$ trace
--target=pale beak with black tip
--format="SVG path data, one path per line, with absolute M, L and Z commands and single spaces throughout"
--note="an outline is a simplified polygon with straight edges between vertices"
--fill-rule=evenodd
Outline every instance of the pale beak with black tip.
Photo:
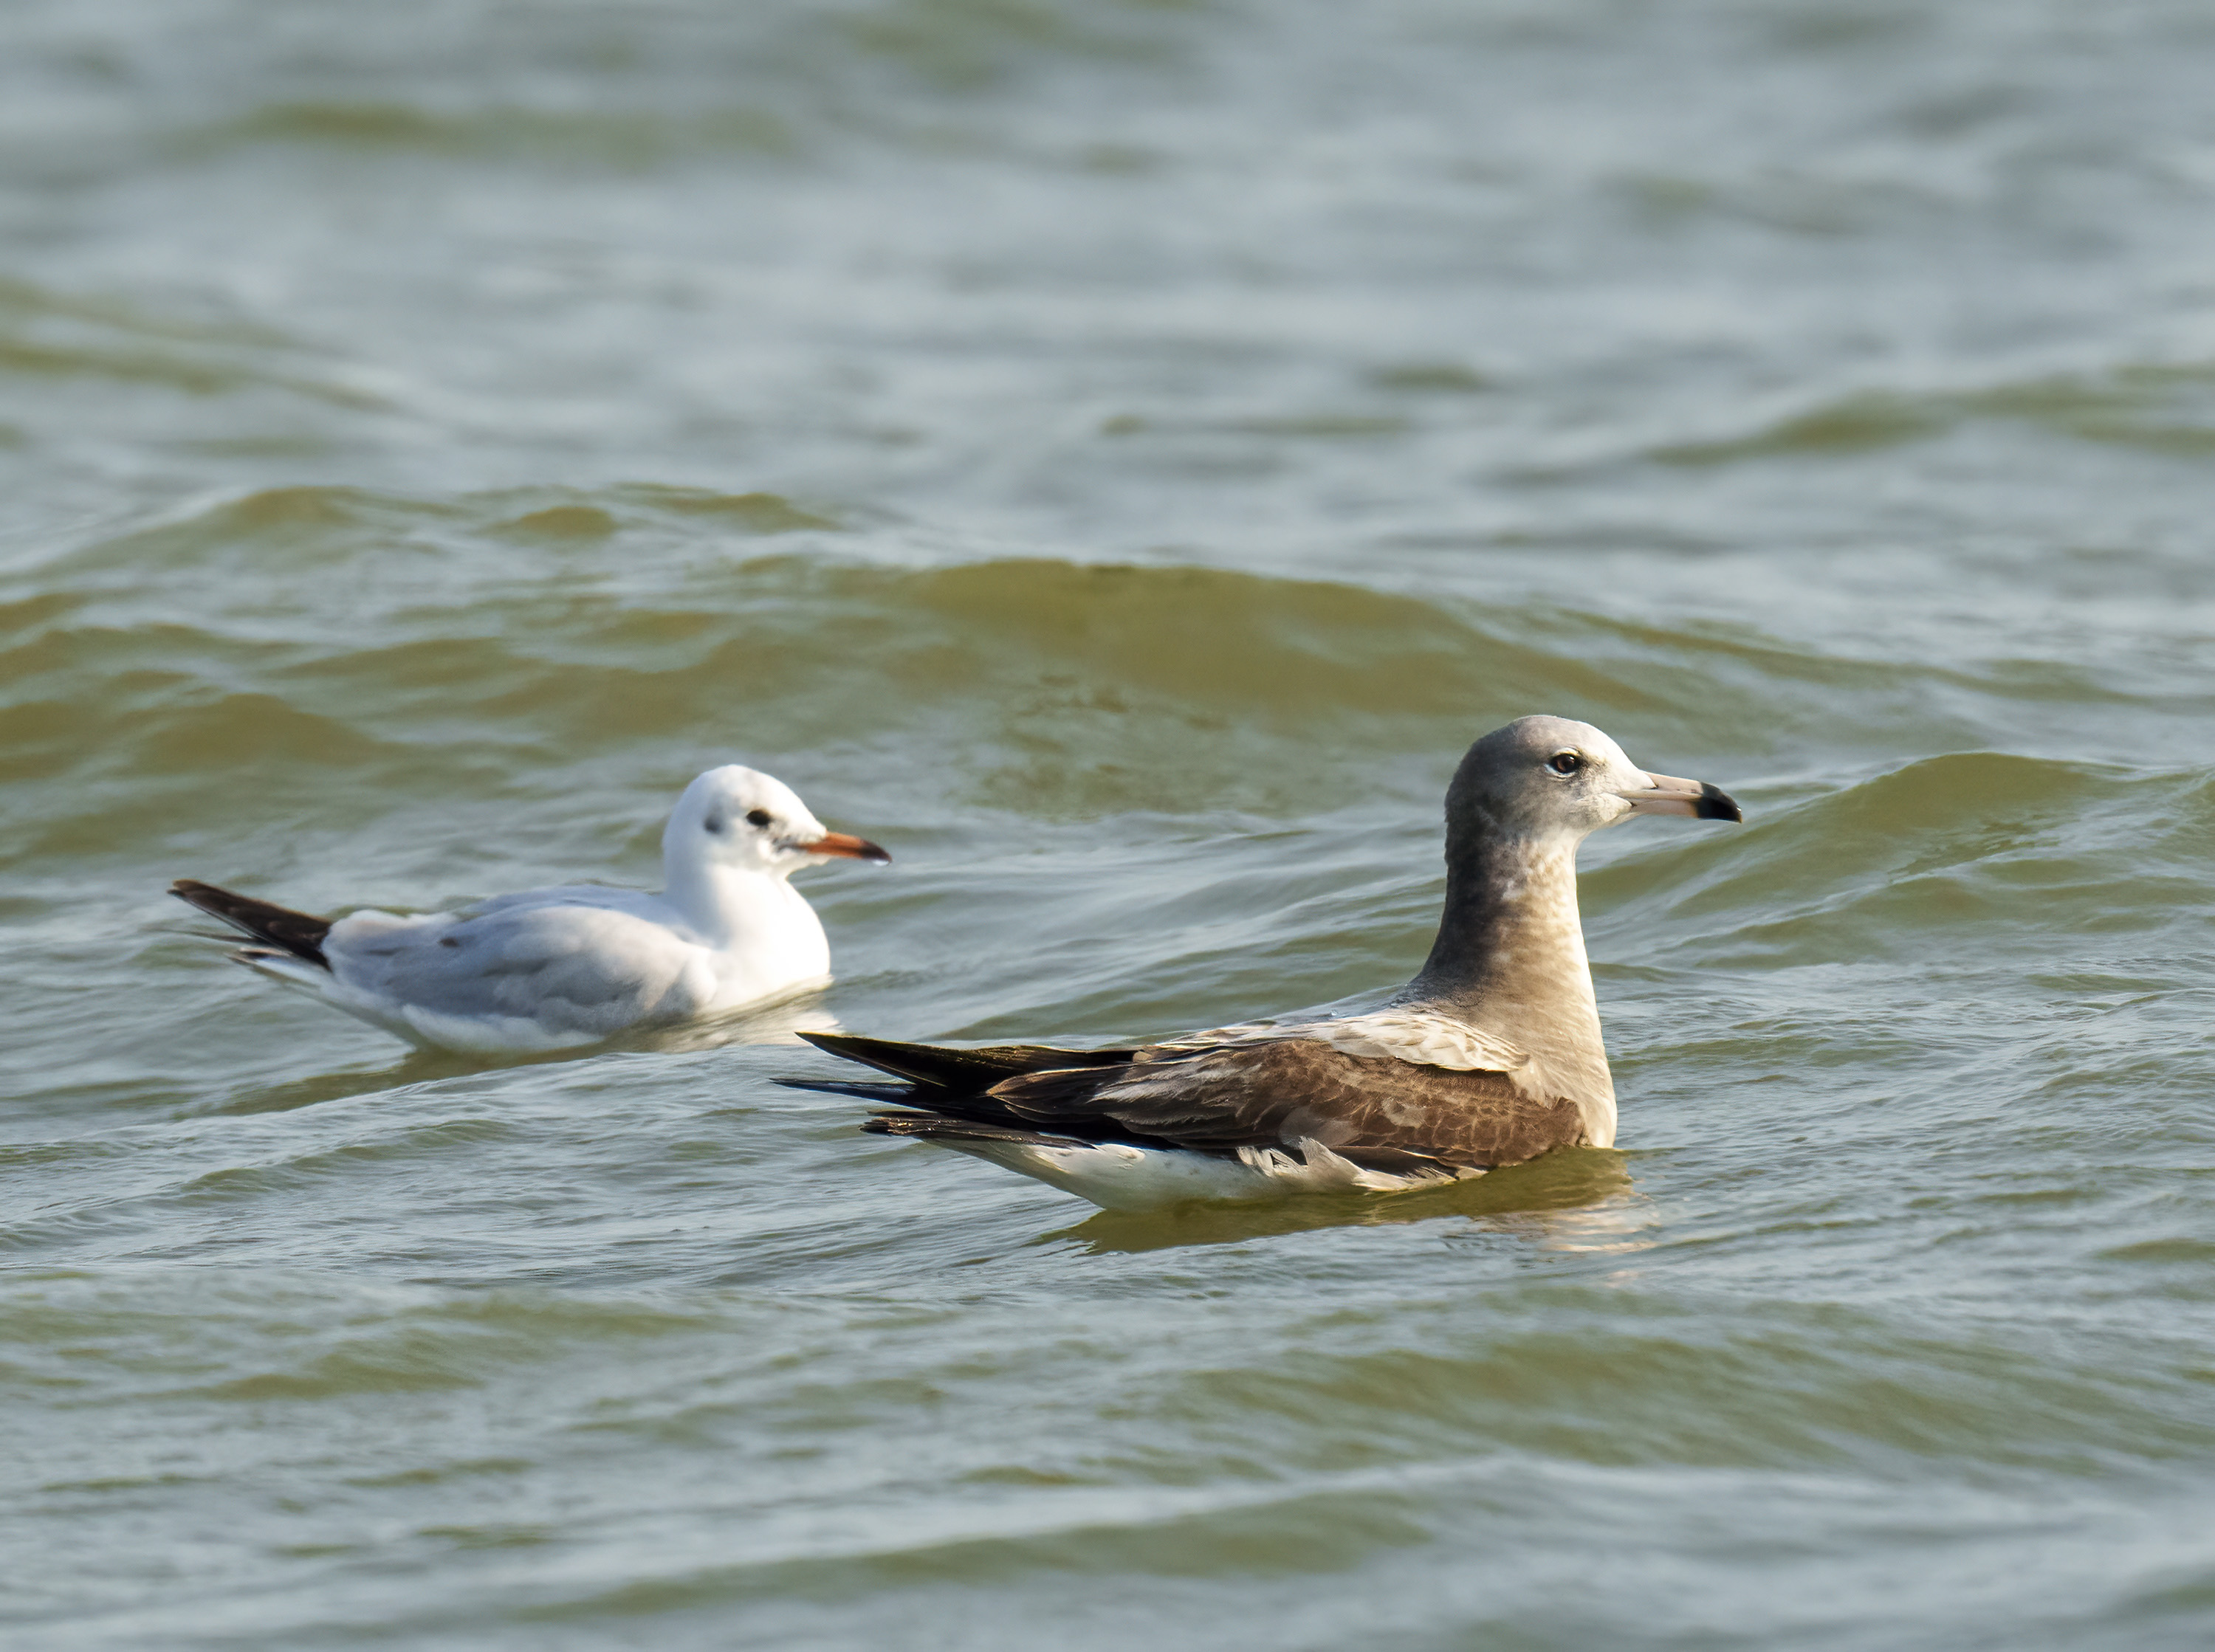
M 879 863 L 887 862 L 892 859 L 887 851 L 874 842 L 852 835 L 831 832 L 809 841 L 794 843 L 789 846 L 801 854 L 828 858 L 848 858 Z
M 1619 793 L 1629 804 L 1633 814 L 1671 815 L 1742 823 L 1743 816 L 1739 806 L 1731 797 L 1711 783 L 1649 773 L 1645 776 L 1652 789 L 1628 790 Z

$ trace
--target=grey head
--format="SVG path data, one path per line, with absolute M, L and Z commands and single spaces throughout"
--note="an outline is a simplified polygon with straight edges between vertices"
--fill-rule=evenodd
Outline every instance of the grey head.
M 1733 821 L 1743 819 L 1738 804 L 1712 784 L 1651 773 L 1633 763 L 1611 737 L 1589 724 L 1550 715 L 1524 717 L 1482 737 L 1468 750 L 1446 796 L 1450 860 L 1462 841 L 1519 841 L 1532 845 L 1578 841 L 1592 832 L 1639 814 L 1665 814 Z
M 1742 817 L 1736 803 L 1713 785 L 1651 773 L 1633 763 L 1608 735 L 1586 723 L 1543 715 L 1525 717 L 1483 736 L 1470 748 L 1456 773 L 1446 797 L 1446 896 L 1438 934 L 1423 968 L 1396 1002 L 1494 1033 L 1531 1055 L 1516 1080 L 1575 1101 L 1585 1112 L 1586 1137 L 1598 1146 L 1612 1142 L 1615 1122 L 1613 1092 L 1578 912 L 1575 871 L 1576 847 L 1589 833 L 1641 813 L 1736 821 Z

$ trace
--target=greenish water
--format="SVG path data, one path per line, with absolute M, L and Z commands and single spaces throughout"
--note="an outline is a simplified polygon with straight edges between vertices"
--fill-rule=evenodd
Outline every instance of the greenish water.
M 2 1612 L 21 1648 L 657 1648 L 2190 1649 L 2215 1638 L 2215 1129 L 2209 1113 L 2215 688 L 2215 23 L 2192 4 L 1510 4 L 891 0 L 717 7 L 72 0 L 0 15 L 0 979 Z M 773 1082 L 830 1069 L 788 1031 L 826 1019 L 890 1037 L 1126 1039 L 1377 992 L 1420 961 L 1439 897 L 1439 798 L 1470 737 L 1532 709 L 1595 720 L 1644 763 L 1728 787 L 1744 829 L 1637 823 L 1588 847 L 1583 900 L 1623 1105 L 1619 1151 L 1561 1155 L 1441 1193 L 1115 1217 L 956 1156 L 855 1133 L 860 1104 Z M 163 887 L 189 874 L 316 909 L 440 902 L 576 876 L 651 884 L 662 814 L 694 772 L 751 761 L 897 860 L 810 875 L 840 977 L 822 1000 L 689 1037 L 508 1066 L 423 1055 L 228 968 Z

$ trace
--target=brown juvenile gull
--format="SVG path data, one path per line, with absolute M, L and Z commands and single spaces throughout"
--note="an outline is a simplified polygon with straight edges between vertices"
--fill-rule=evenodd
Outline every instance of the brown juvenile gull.
M 1423 970 L 1382 1007 L 1367 1013 L 1224 1027 L 1137 1048 L 1078 1051 L 1031 1045 L 952 1049 L 819 1032 L 799 1035 L 824 1049 L 907 1080 L 907 1086 L 820 1084 L 901 1106 L 862 1125 L 871 1133 L 919 1137 L 1003 1166 L 1111 1208 L 1139 1208 L 1191 1199 L 1248 1199 L 1312 1190 L 1396 1191 L 1467 1178 L 1562 1147 L 1612 1145 L 1617 1113 L 1577 906 L 1574 855 L 1586 835 L 1636 814 L 1740 821 L 1739 806 L 1714 785 L 1644 772 L 1601 730 L 1568 719 L 1531 715 L 1481 737 L 1466 754 L 1445 796 L 1447 887 L 1440 927 Z
M 755 769 L 728 764 L 697 775 L 679 798 L 663 833 L 665 887 L 660 894 L 595 884 L 554 886 L 493 897 L 459 911 L 405 915 L 362 909 L 333 921 L 187 878 L 176 881 L 170 892 L 246 935 L 255 943 L 230 954 L 234 960 L 419 1046 L 483 1054 L 519 1054 L 580 1047 L 637 1027 L 659 1027 L 783 996 L 829 981 L 829 951 L 820 920 L 788 880 L 795 871 L 836 858 L 883 862 L 890 856 L 872 841 L 826 829 L 788 786 Z

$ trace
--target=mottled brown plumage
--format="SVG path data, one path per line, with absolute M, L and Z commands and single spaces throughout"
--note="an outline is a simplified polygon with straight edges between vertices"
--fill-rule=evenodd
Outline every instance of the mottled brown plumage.
M 1193 1053 L 1181 1049 L 1063 1052 L 1034 1045 L 960 1051 L 820 1033 L 801 1034 L 819 1047 L 918 1081 L 902 1104 L 949 1120 L 1083 1141 L 1115 1141 L 1233 1156 L 1240 1147 L 1292 1148 L 1311 1141 L 1365 1168 L 1403 1173 L 1427 1167 L 1456 1171 L 1514 1164 L 1584 1139 L 1581 1117 L 1574 1101 L 1526 1096 L 1506 1075 L 1349 1055 L 1310 1038 Z M 880 1134 L 973 1135 L 973 1132 L 932 1131 L 897 1115 L 864 1126 Z

